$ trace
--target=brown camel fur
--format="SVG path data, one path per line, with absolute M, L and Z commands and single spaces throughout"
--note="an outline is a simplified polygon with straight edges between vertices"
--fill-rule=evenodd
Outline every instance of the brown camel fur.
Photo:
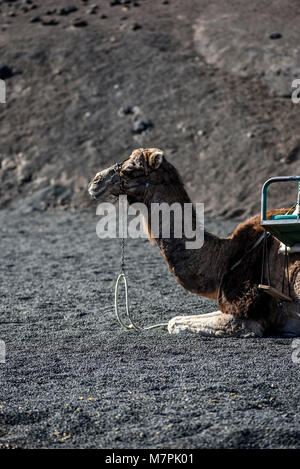
M 241 223 L 229 238 L 220 238 L 204 230 L 204 245 L 199 249 L 186 249 L 185 244 L 187 240 L 184 235 L 177 239 L 172 232 L 168 239 L 158 235 L 155 239 L 170 270 L 180 284 L 188 291 L 217 301 L 219 308 L 217 312 L 193 316 L 177 316 L 169 322 L 169 333 L 175 333 L 186 331 L 194 331 L 204 335 L 225 336 L 262 336 L 268 334 L 300 335 L 300 253 L 289 254 L 290 293 L 287 289 L 287 280 L 284 293 L 293 299 L 292 303 L 280 301 L 258 289 L 261 279 L 263 251 L 263 241 L 254 250 L 250 250 L 264 231 L 260 224 L 260 216 L 256 215 Z M 165 202 L 170 205 L 177 201 L 182 205 L 190 201 L 180 177 L 175 169 L 165 158 L 162 150 L 151 148 L 134 150 L 129 158 L 124 161 L 96 174 L 89 186 L 89 192 L 92 197 L 99 199 L 111 195 L 117 197 L 122 194 L 127 194 L 129 204 L 141 202 L 147 206 L 149 214 L 151 204 Z M 278 253 L 279 241 L 270 235 L 267 241 L 272 286 L 281 292 L 284 267 L 284 256 Z M 287 209 L 272 210 L 267 214 L 285 213 Z M 146 221 L 151 240 L 151 216 Z M 242 258 L 244 259 L 232 270 L 230 268 Z

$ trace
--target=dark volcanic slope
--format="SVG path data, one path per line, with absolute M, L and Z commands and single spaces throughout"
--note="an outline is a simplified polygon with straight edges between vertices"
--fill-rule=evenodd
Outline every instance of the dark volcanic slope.
M 261 184 L 270 176 L 299 173 L 299 105 L 291 103 L 291 81 L 299 76 L 299 46 L 300 2 L 265 1 L 177 0 L 100 1 L 88 2 L 72 0 L 73 9 L 61 10 L 70 1 L 47 1 L 25 4 L 19 0 L 10 3 L 2 0 L 0 4 L 1 24 L 0 51 L 2 64 L 10 67 L 14 75 L 6 78 L 7 104 L 0 104 L 0 207 L 18 204 L 25 197 L 29 197 L 27 205 L 43 209 L 53 205 L 88 205 L 86 190 L 87 182 L 96 171 L 125 157 L 136 147 L 158 146 L 166 150 L 168 157 L 179 169 L 193 198 L 204 203 L 208 214 L 229 217 L 253 213 L 258 210 Z M 285 189 L 277 193 L 273 203 L 282 206 L 295 201 L 296 193 Z M 153 126 L 140 133 L 133 132 L 144 128 L 139 121 L 151 122 Z
M 112 287 L 119 264 L 118 242 L 114 240 L 99 241 L 95 233 L 96 217 L 85 213 L 26 215 L 1 211 L 2 262 L 0 268 L 1 320 L 0 338 L 7 343 L 7 364 L 0 364 L 0 447 L 120 448 L 299 448 L 299 364 L 293 364 L 291 357 L 291 339 L 217 339 L 201 338 L 196 335 L 171 336 L 164 332 L 130 333 L 121 330 L 112 313 Z M 130 291 L 133 314 L 142 325 L 165 320 L 176 314 L 200 313 L 214 310 L 215 304 L 187 293 L 177 285 L 160 257 L 160 253 L 145 240 L 128 240 Z M 233 224 L 209 225 L 212 229 L 227 234 Z

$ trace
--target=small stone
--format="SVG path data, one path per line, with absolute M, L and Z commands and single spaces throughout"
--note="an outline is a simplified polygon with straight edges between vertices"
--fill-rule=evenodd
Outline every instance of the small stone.
M 132 30 L 135 31 L 140 29 L 143 27 L 138 23 L 134 23 L 132 26 Z
M 44 13 L 47 15 L 52 15 L 56 13 L 58 11 L 55 9 L 51 9 L 53 10 L 48 10 Z
M 133 114 L 133 110 L 132 106 L 127 106 L 122 109 L 122 113 L 125 115 Z
M 96 14 L 98 10 L 98 5 L 94 4 L 93 4 L 88 11 L 89 14 Z
M 30 21 L 32 23 L 36 23 L 41 21 L 41 20 L 40 16 L 34 16 L 36 17 L 32 17 Z
M 118 111 L 118 113 L 119 117 L 123 117 L 128 115 L 132 115 L 134 114 L 132 106 L 124 106 L 126 107 L 121 107 Z
M 2 160 L 1 168 L 4 170 L 14 170 L 16 168 L 16 164 L 15 161 L 14 161 L 9 158 L 6 158 Z
M 17 16 L 15 12 L 8 12 L 8 16 L 11 17 L 16 17 Z
M 153 127 L 153 123 L 149 120 L 148 120 L 139 119 L 134 122 L 132 131 L 135 133 L 139 134 L 142 133 L 148 129 Z
M 42 25 L 48 26 L 48 25 L 52 26 L 60 24 L 59 23 L 59 21 L 53 18 L 54 19 L 46 20 L 42 20 Z
M 59 14 L 63 16 L 65 16 L 77 11 L 78 9 L 77 7 L 73 5 L 70 5 L 66 7 L 60 9 Z
M 86 27 L 88 25 L 87 21 L 84 20 L 80 18 L 76 18 L 73 22 L 73 26 L 76 27 Z
M 255 135 L 251 132 L 247 132 L 247 138 L 253 138 L 254 136 Z
M 0 79 L 4 80 L 12 77 L 14 74 L 12 69 L 6 65 L 0 65 Z
M 110 2 L 110 6 L 114 6 L 121 5 L 121 4 L 120 0 L 111 0 Z
M 101 14 L 100 18 L 103 19 L 107 19 L 108 18 L 107 15 L 103 14 Z
M 279 33 L 271 33 L 269 37 L 270 39 L 274 40 L 282 38 L 282 35 Z
M 284 160 L 285 163 L 290 164 L 294 162 L 298 159 L 300 151 L 300 145 L 297 145 L 289 152 Z

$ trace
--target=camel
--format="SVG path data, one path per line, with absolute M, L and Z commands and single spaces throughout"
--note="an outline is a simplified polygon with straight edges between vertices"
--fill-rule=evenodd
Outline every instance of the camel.
M 216 337 L 260 337 L 268 335 L 300 336 L 300 253 L 289 254 L 288 272 L 290 285 L 288 290 L 286 281 L 283 293 L 291 297 L 291 302 L 281 301 L 258 288 L 261 278 L 264 243 L 259 241 L 264 230 L 260 223 L 260 216 L 256 215 L 239 224 L 233 233 L 228 238 L 221 238 L 204 230 L 204 245 L 198 249 L 186 249 L 184 234 L 181 238 L 157 236 L 154 240 L 151 234 L 151 216 L 146 221 L 149 237 L 152 242 L 156 242 L 171 272 L 182 287 L 192 293 L 217 301 L 219 309 L 214 312 L 198 315 L 176 316 L 168 322 L 168 333 L 196 332 L 202 335 Z M 183 183 L 176 169 L 166 158 L 163 151 L 157 148 L 139 149 L 133 151 L 129 157 L 122 162 L 97 173 L 89 185 L 89 194 L 98 201 L 109 196 L 117 197 L 123 194 L 127 195 L 128 203 L 143 202 L 149 209 L 153 202 L 171 204 L 175 202 L 182 204 L 191 202 Z M 280 242 L 275 237 L 269 236 L 265 242 L 268 249 L 272 286 L 278 290 L 282 289 L 282 278 L 284 270 L 284 256 L 278 252 Z M 285 213 L 286 209 L 268 211 L 268 217 L 273 214 Z

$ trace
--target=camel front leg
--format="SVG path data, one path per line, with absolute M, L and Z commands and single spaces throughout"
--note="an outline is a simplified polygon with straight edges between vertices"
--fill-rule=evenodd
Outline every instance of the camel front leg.
M 186 332 L 194 332 L 204 336 L 219 337 L 261 337 L 263 334 L 263 326 L 257 321 L 240 319 L 228 314 L 223 313 L 219 310 L 214 312 L 200 315 L 190 316 L 178 316 L 171 319 L 168 324 L 168 330 L 170 334 L 176 334 Z

